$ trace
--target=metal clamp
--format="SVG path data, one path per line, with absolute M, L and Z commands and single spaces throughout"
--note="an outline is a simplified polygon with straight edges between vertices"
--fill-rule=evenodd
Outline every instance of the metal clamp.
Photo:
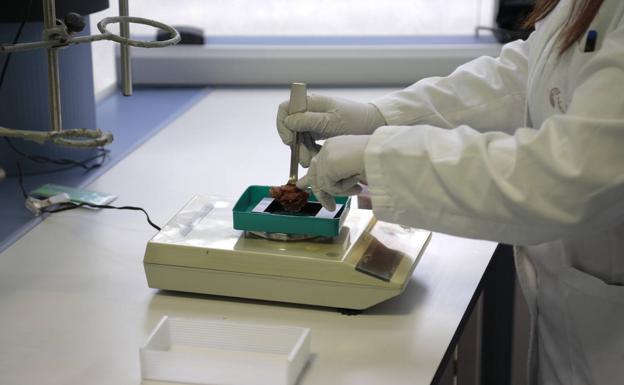
M 66 46 L 105 40 L 107 40 L 136 47 L 147 48 L 161 48 L 176 44 L 180 41 L 180 33 L 174 28 L 164 23 L 149 19 L 139 17 L 125 16 L 115 16 L 113 17 L 107 17 L 98 22 L 97 26 L 101 34 L 82 36 L 72 36 L 66 31 L 66 27 L 62 26 L 55 27 L 44 31 L 44 40 L 36 42 L 32 42 L 13 44 L 0 44 L 0 53 L 18 52 L 41 48 L 61 48 Z M 114 23 L 133 23 L 146 25 L 167 31 L 170 35 L 169 39 L 162 41 L 144 41 L 127 38 L 114 34 L 106 29 L 108 25 Z
M 57 23 L 55 5 L 55 0 L 43 0 L 44 28 L 41 41 L 13 44 L 0 44 L 0 53 L 9 53 L 41 48 L 47 49 L 48 69 L 48 88 L 50 108 L 50 131 L 29 131 L 4 128 L 0 127 L 0 136 L 16 137 L 41 143 L 48 141 L 59 145 L 73 147 L 98 147 L 111 143 L 114 136 L 109 132 L 103 132 L 99 129 L 93 130 L 83 128 L 66 130 L 62 129 L 58 49 L 72 45 L 103 40 L 109 40 L 120 44 L 122 49 L 123 93 L 128 96 L 132 94 L 131 71 L 129 53 L 129 46 L 145 48 L 160 48 L 176 44 L 180 41 L 180 34 L 176 29 L 166 24 L 154 20 L 128 16 L 128 0 L 120 0 L 120 16 L 103 18 L 97 25 L 100 34 L 84 36 L 73 36 L 72 33 L 80 30 L 84 23 Z M 170 38 L 163 41 L 144 41 L 129 39 L 129 23 L 141 24 L 164 30 L 169 33 Z M 108 31 L 106 27 L 114 23 L 120 23 L 121 36 Z M 74 18 L 80 19 L 80 15 L 72 14 Z
M 113 141 L 113 137 L 112 133 L 103 131 L 99 129 L 90 129 L 82 128 L 57 131 L 43 131 L 21 130 L 0 127 L 0 137 L 18 138 L 35 142 L 41 144 L 49 142 L 62 146 L 70 147 L 87 148 L 100 147 L 109 144 Z

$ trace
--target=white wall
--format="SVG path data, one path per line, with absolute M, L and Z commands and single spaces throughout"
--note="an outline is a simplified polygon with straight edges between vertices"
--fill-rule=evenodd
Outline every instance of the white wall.
M 107 95 L 115 89 L 116 85 L 115 58 L 115 43 L 108 41 L 99 41 L 92 43 L 93 68 L 94 74 L 94 88 L 96 101 Z M 99 33 L 96 23 L 105 17 L 118 15 L 118 0 L 109 0 L 110 4 L 109 9 L 90 15 L 91 33 L 94 34 Z

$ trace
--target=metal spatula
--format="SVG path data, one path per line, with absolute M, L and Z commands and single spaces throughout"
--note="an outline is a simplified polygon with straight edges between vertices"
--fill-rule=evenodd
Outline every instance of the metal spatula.
M 291 86 L 289 105 L 289 114 L 307 111 L 307 85 L 304 83 L 293 83 Z M 295 185 L 298 179 L 299 156 L 301 141 L 301 134 L 297 132 L 291 145 L 290 173 L 289 175 L 288 184 Z

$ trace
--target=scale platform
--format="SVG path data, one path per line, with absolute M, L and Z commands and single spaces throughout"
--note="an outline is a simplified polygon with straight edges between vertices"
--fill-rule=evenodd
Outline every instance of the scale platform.
M 377 220 L 370 210 L 350 209 L 337 237 L 293 242 L 265 239 L 233 228 L 233 208 L 236 201 L 213 197 L 195 196 L 148 242 L 144 259 L 144 266 L 149 287 L 177 291 L 350 309 L 365 309 L 402 293 L 406 287 L 431 235 L 429 231 L 410 228 Z

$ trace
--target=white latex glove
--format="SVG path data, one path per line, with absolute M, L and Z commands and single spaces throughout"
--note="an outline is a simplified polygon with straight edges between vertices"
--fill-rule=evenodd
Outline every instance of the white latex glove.
M 386 125 L 384 117 L 373 104 L 353 101 L 342 98 L 333 98 L 325 96 L 310 94 L 307 99 L 307 111 L 290 115 L 288 113 L 290 102 L 286 101 L 280 104 L 277 116 L 277 129 L 282 140 L 287 146 L 293 142 L 294 132 L 302 132 L 302 145 L 300 151 L 300 164 L 304 167 L 308 167 L 312 158 L 319 152 L 320 147 L 315 141 L 342 135 L 371 135 L 378 127 Z
M 357 195 L 362 189 L 358 183 L 366 183 L 366 178 L 364 162 L 364 153 L 370 137 L 369 135 L 348 135 L 327 139 L 321 150 L 311 161 L 308 173 L 297 182 L 297 187 L 304 189 L 310 186 L 313 192 L 321 204 L 329 211 L 334 211 L 336 206 L 334 196 L 340 196 Z

